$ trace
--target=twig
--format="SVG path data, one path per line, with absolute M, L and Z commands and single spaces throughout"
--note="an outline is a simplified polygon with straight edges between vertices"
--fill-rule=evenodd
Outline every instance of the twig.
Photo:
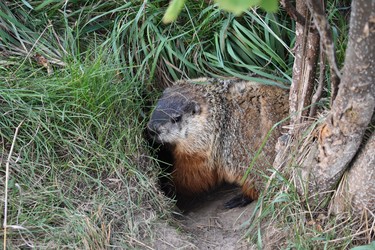
M 355 236 L 357 236 L 361 235 L 368 232 L 366 231 L 368 230 L 362 230 L 364 231 L 360 231 L 355 233 L 348 236 L 343 237 L 334 239 L 335 240 L 332 240 L 326 241 L 330 243 L 338 242 L 352 238 L 350 239 L 354 239 Z
M 140 245 L 148 249 L 153 250 L 155 249 L 151 247 L 140 241 L 135 238 L 130 237 L 131 240 L 134 241 Z
M 7 243 L 7 216 L 8 196 L 8 191 L 9 173 L 10 163 L 12 154 L 14 149 L 14 145 L 15 145 L 18 132 L 21 126 L 24 121 L 20 121 L 22 122 L 16 128 L 12 143 L 8 156 L 6 163 L 6 172 L 5 185 L 5 189 L 4 194 L 5 192 L 4 199 L 4 218 L 3 227 L 4 231 L 3 246 L 4 248 L 2 249 L 6 249 Z
M 319 80 L 318 87 L 315 93 L 312 98 L 312 102 L 311 103 L 313 104 L 310 110 L 309 117 L 314 117 L 316 114 L 316 104 L 319 100 L 320 101 L 323 91 L 324 84 L 325 68 L 325 54 L 323 51 L 322 44 L 322 40 L 320 40 L 320 60 L 319 67 L 320 65 Z

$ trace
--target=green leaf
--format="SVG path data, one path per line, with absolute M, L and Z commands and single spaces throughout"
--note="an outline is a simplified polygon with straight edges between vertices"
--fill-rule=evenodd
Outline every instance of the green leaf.
M 59 2 L 55 0 L 47 0 L 38 5 L 35 9 L 35 11 L 39 11 L 46 7 L 48 5 L 55 2 Z
M 163 17 L 163 21 L 165 24 L 170 23 L 176 20 L 184 5 L 185 1 L 186 0 L 172 0 L 169 5 L 164 16 Z
M 358 246 L 351 249 L 352 250 L 374 250 L 375 248 L 375 241 L 372 241 L 372 243 L 368 245 Z
M 33 10 L 33 8 L 26 0 L 22 0 L 22 1 L 29 9 Z
M 262 0 L 260 3 L 260 7 L 264 10 L 268 12 L 277 12 L 278 8 L 278 0 Z
M 215 1 L 221 9 L 231 12 L 236 15 L 239 15 L 250 8 L 259 4 L 261 0 L 215 0 Z

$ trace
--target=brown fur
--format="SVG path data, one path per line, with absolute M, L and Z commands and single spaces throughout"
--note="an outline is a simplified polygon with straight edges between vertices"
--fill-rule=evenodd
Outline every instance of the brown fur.
M 217 185 L 218 181 L 218 177 L 216 171 L 211 170 L 206 167 L 207 155 L 203 154 L 190 155 L 180 151 L 176 150 L 174 153 L 175 162 L 174 160 L 174 170 L 172 174 L 173 180 L 177 190 L 181 193 L 186 194 L 197 194 L 210 189 Z
M 159 101 L 148 125 L 149 129 L 154 132 L 154 138 L 161 143 L 171 146 L 174 161 L 173 166 L 172 178 L 178 193 L 192 195 L 209 190 L 224 181 L 240 185 L 245 196 L 253 200 L 257 198 L 263 186 L 263 178 L 259 175 L 271 167 L 275 156 L 274 146 L 282 130 L 278 126 L 272 133 L 246 179 L 244 176 L 256 151 L 261 145 L 267 134 L 274 124 L 286 117 L 288 113 L 288 92 L 275 86 L 267 86 L 252 82 L 247 82 L 236 79 L 227 80 L 207 79 L 195 79 L 197 80 L 177 82 L 175 86 L 167 88 Z

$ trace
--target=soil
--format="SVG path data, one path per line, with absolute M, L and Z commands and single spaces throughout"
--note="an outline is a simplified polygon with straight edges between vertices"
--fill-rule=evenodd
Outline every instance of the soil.
M 163 230 L 163 237 L 159 238 L 154 246 L 157 249 L 223 249 L 227 250 L 234 249 L 256 249 L 246 239 L 245 234 L 249 227 L 249 219 L 251 218 L 256 202 L 254 202 L 244 207 L 229 209 L 224 208 L 224 203 L 241 193 L 239 187 L 228 186 L 224 186 L 214 192 L 192 200 L 179 200 L 178 205 L 182 212 L 177 215 L 179 231 L 174 230 L 171 225 L 160 227 L 159 230 Z

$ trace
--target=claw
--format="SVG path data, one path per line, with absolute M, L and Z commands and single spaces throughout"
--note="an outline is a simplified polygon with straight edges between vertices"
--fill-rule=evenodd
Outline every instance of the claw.
M 233 198 L 225 203 L 224 206 L 227 209 L 231 209 L 237 207 L 242 207 L 247 205 L 253 201 L 253 200 L 246 196 L 242 194 L 238 195 Z

